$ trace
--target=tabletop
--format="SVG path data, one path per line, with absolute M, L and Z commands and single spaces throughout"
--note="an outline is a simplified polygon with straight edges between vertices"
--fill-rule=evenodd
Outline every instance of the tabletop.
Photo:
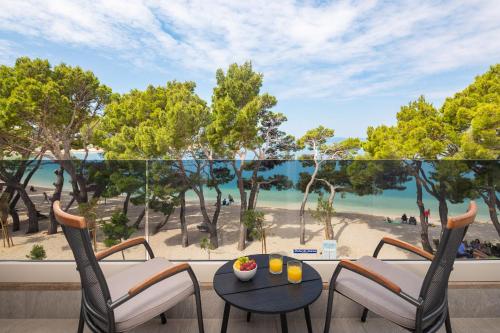
M 276 275 L 269 273 L 268 255 L 250 255 L 249 259 L 255 259 L 257 264 L 257 273 L 250 281 L 244 282 L 237 279 L 233 272 L 233 268 L 234 260 L 229 261 L 218 269 L 214 277 L 214 288 L 217 294 L 227 302 L 234 306 L 246 311 L 267 314 L 291 312 L 303 308 L 312 303 L 320 296 L 322 289 L 322 281 L 320 276 L 316 270 L 306 263 L 302 262 L 302 282 L 299 284 L 288 283 L 286 266 L 287 262 L 295 259 L 283 256 L 283 270 L 282 274 Z

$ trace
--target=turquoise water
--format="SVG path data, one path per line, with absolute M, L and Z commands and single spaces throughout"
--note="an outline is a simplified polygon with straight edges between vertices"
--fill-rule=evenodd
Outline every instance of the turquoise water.
M 418 210 L 416 204 L 416 193 L 414 181 L 410 181 L 404 184 L 406 190 L 386 190 L 378 195 L 372 195 L 360 196 L 348 193 L 344 195 L 338 193 L 335 200 L 334 207 L 337 211 L 352 212 L 385 216 L 401 216 L 404 212 L 409 216 L 418 216 Z M 279 191 L 273 190 L 261 190 L 259 194 L 258 206 L 262 207 L 266 206 L 290 209 L 299 209 L 303 193 L 295 189 Z M 44 160 L 40 168 L 33 177 L 30 184 L 35 186 L 52 188 L 55 179 L 54 172 L 58 168 L 58 164 L 49 160 Z M 299 161 L 288 161 L 270 171 L 262 172 L 263 177 L 275 174 L 286 174 L 295 184 L 299 178 L 299 173 L 311 170 L 303 167 Z M 427 208 L 431 208 L 431 220 L 438 221 L 438 201 L 424 191 L 424 202 Z M 235 180 L 221 186 L 224 198 L 231 194 L 239 203 L 239 194 Z M 462 214 L 466 209 L 468 203 L 453 204 L 448 203 L 450 215 Z M 477 199 L 479 206 L 479 220 L 489 220 L 488 210 L 482 199 Z M 308 202 L 310 208 L 314 209 L 317 199 L 317 194 L 311 193 Z M 210 201 L 215 201 L 215 191 L 206 188 L 206 198 Z M 194 192 L 188 192 L 186 199 L 196 201 L 198 199 Z M 64 190 L 71 191 L 69 181 L 70 177 L 66 174 Z M 103 163 L 99 155 L 90 156 L 95 159 L 88 163 Z M 250 173 L 246 173 L 247 178 Z M 139 161 L 135 163 L 143 163 Z

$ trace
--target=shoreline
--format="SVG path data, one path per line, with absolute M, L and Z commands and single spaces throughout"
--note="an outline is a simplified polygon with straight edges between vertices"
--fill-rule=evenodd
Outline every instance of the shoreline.
M 384 222 L 384 216 L 397 217 L 386 214 L 375 214 L 371 211 L 337 211 L 332 218 L 332 222 L 337 243 L 337 258 L 358 258 L 364 255 L 372 255 L 374 249 L 382 237 L 389 236 L 420 246 L 420 225 L 392 224 Z M 278 252 L 289 255 L 293 255 L 301 259 L 319 259 L 324 237 L 324 225 L 319 223 L 306 210 L 306 245 L 301 246 L 299 242 L 299 216 L 298 207 L 266 207 L 261 206 L 257 208 L 265 213 L 267 253 Z M 189 241 L 189 247 L 181 247 L 179 209 L 175 210 L 166 224 L 159 232 L 155 232 L 156 227 L 165 219 L 162 213 L 149 209 L 149 242 L 157 255 L 173 260 L 208 260 L 208 252 L 200 248 L 200 241 L 209 235 L 198 230 L 197 225 L 203 221 L 197 201 L 188 200 L 186 210 L 186 218 Z M 34 244 L 44 245 L 49 260 L 72 259 L 72 254 L 62 233 L 47 236 L 48 218 L 39 221 L 40 232 L 26 235 L 27 222 L 21 222 L 21 230 L 12 234 L 15 246 L 11 248 L 0 247 L 0 260 L 24 260 Z M 258 241 L 250 242 L 244 251 L 238 251 L 236 247 L 239 231 L 239 204 L 222 207 L 217 227 L 219 243 L 219 248 L 210 252 L 210 258 L 225 260 L 239 256 L 260 253 L 262 244 Z M 478 221 L 471 226 L 466 237 L 468 241 L 478 238 L 484 241 L 500 242 L 500 238 L 492 224 Z M 107 221 L 114 211 L 122 209 L 124 196 L 116 196 L 99 202 L 96 212 L 98 219 Z M 36 192 L 28 192 L 40 212 L 47 215 L 51 205 L 44 200 L 43 191 L 52 196 L 52 190 L 39 187 Z M 382 254 L 383 258 L 398 259 L 407 259 L 412 257 L 404 252 L 395 248 L 387 247 Z M 127 216 L 130 226 L 145 207 L 130 204 Z M 124 252 L 126 259 L 143 259 L 145 254 L 142 248 L 134 248 Z M 441 228 L 439 222 L 431 219 L 435 226 L 429 228 L 430 239 L 439 238 Z M 294 255 L 292 249 L 314 249 L 319 252 L 315 255 Z M 98 250 L 105 249 L 102 228 L 97 229 Z M 130 237 L 145 236 L 144 219 L 139 229 Z M 69 192 L 63 191 L 62 201 L 65 205 L 69 200 Z M 208 213 L 212 214 L 215 209 L 212 205 L 207 204 Z M 121 253 L 109 259 L 122 260 Z M 77 213 L 76 204 L 70 209 L 70 213 Z M 21 220 L 25 219 L 23 209 L 19 210 Z
M 419 216 L 418 208 L 413 198 L 388 196 L 381 195 L 361 197 L 353 196 L 346 198 L 338 197 L 334 202 L 333 206 L 336 212 L 343 213 L 361 213 L 379 215 L 390 218 L 398 221 L 405 212 L 408 217 L 413 216 L 418 220 Z M 293 190 L 277 191 L 264 193 L 264 195 L 262 190 L 260 196 L 257 206 L 257 210 L 269 208 L 292 209 L 299 209 L 301 202 L 297 200 L 297 191 Z M 436 200 L 428 197 L 424 202 L 427 209 L 431 210 L 430 220 L 439 223 L 438 204 Z M 479 208 L 477 220 L 482 223 L 491 223 L 487 207 L 480 198 L 476 199 Z M 459 204 L 452 204 L 448 203 L 449 215 L 459 215 L 466 211 L 466 202 Z M 306 210 L 312 210 L 316 209 L 317 194 L 311 193 L 306 204 Z M 237 189 L 232 189 L 223 188 L 223 198 L 230 194 L 234 197 L 236 201 L 233 205 L 239 205 Z M 195 204 L 199 204 L 198 198 L 194 192 L 190 190 L 186 195 L 186 201 Z M 30 184 L 50 194 L 54 189 L 46 186 L 48 184 L 41 184 L 33 181 Z M 215 202 L 215 196 L 210 191 L 206 191 L 205 196 L 207 205 L 213 205 Z M 70 191 L 68 182 L 66 179 L 63 192 L 69 193 Z M 383 203 L 389 201 L 402 205 L 398 206 L 390 205 L 383 206 Z M 267 199 L 271 196 L 276 196 L 271 200 Z

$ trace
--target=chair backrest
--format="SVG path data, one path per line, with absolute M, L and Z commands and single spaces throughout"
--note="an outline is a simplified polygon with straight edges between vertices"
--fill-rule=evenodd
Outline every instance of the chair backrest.
M 422 316 L 431 320 L 442 313 L 446 309 L 448 281 L 455 261 L 458 249 L 467 231 L 469 225 L 474 222 L 477 212 L 477 206 L 475 202 L 471 200 L 466 214 L 454 217 L 449 217 L 446 227 L 445 227 L 434 259 L 426 275 L 421 289 L 420 296 L 423 300 L 422 311 Z
M 110 314 L 112 317 L 112 312 L 108 311 L 107 303 L 110 299 L 110 293 L 106 281 L 98 263 L 92 248 L 90 236 L 87 227 L 87 223 L 83 217 L 69 214 L 65 212 L 61 209 L 59 201 L 54 201 L 53 207 L 55 218 L 60 223 L 65 236 L 73 253 L 80 276 L 83 293 L 83 304 L 85 308 L 86 318 L 91 320 L 93 325 L 99 327 L 102 331 L 107 331 L 110 323 Z

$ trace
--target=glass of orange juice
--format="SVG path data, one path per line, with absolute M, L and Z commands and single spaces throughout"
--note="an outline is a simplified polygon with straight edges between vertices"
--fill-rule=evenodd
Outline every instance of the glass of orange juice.
M 287 262 L 287 268 L 288 282 L 296 284 L 301 283 L 302 279 L 302 264 L 300 261 L 296 260 L 291 260 Z
M 270 254 L 269 257 L 269 272 L 272 274 L 280 274 L 282 273 L 283 263 L 283 259 L 282 255 L 278 254 Z

